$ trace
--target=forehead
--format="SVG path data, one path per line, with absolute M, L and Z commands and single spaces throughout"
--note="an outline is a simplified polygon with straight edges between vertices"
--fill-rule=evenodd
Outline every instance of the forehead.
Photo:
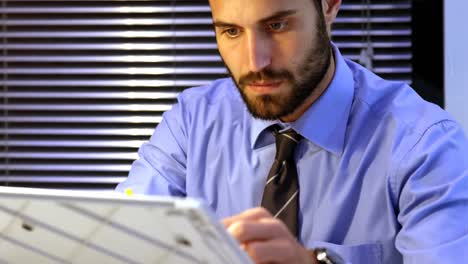
M 240 24 L 245 24 L 254 23 L 273 14 L 283 11 L 288 11 L 292 10 L 297 11 L 297 14 L 304 13 L 310 13 L 315 9 L 312 0 L 209 0 L 214 21 L 221 20 L 225 22 Z

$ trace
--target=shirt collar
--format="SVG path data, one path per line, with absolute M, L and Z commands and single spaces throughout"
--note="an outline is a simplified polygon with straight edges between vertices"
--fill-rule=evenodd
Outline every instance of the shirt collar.
M 341 154 L 343 150 L 346 130 L 352 102 L 354 95 L 354 82 L 352 73 L 347 65 L 345 60 L 336 46 L 332 43 L 335 61 L 335 71 L 334 76 L 329 86 L 316 102 L 296 121 L 288 124 L 304 137 L 313 143 L 322 148 L 337 155 Z M 268 121 L 257 119 L 253 119 L 251 134 L 252 149 L 254 148 L 260 135 L 265 129 L 273 124 L 282 122 L 278 120 L 272 121 Z

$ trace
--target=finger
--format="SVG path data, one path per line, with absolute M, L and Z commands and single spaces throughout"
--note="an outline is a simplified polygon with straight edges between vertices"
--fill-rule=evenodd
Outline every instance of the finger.
M 249 243 L 244 246 L 246 252 L 252 259 L 256 264 L 271 263 L 312 263 L 310 257 L 310 256 L 304 248 L 296 242 L 293 242 L 287 239 L 273 239 L 275 240 L 261 241 L 257 241 Z
M 283 222 L 277 219 L 271 217 L 254 221 L 248 220 L 240 220 L 231 224 L 227 229 L 230 234 L 234 237 L 241 243 L 259 240 L 268 240 L 278 238 L 283 238 L 293 240 L 295 239 Z
M 236 215 L 223 219 L 223 223 L 226 228 L 227 228 L 233 223 L 242 220 L 252 220 L 250 221 L 258 220 L 264 218 L 272 217 L 271 213 L 268 212 L 265 208 L 261 207 L 257 207 L 255 208 L 249 209 L 237 215 Z

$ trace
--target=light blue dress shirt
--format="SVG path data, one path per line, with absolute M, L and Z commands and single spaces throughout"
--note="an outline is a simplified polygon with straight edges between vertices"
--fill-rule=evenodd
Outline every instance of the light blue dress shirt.
M 205 201 L 220 219 L 260 205 L 264 186 L 275 152 L 274 138 L 267 128 L 276 123 L 293 128 L 304 137 L 297 149 L 296 156 L 300 190 L 300 242 L 307 248 L 324 246 L 335 251 L 349 263 L 415 263 L 419 264 L 468 262 L 468 142 L 460 126 L 442 109 L 421 99 L 410 87 L 403 83 L 383 80 L 359 65 L 342 57 L 338 49 L 334 48 L 336 65 L 335 75 L 328 89 L 296 122 L 283 124 L 279 121 L 264 121 L 252 118 L 231 79 L 220 79 L 206 86 L 186 90 L 180 95 L 176 104 L 168 111 L 148 142 L 142 145 L 139 151 L 139 159 L 134 162 L 128 178 L 116 188 L 121 191 L 130 186 L 137 193 L 196 197 Z

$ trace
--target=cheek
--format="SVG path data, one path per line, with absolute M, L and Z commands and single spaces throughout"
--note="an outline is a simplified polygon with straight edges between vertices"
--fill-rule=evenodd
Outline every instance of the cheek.
M 218 46 L 219 52 L 226 66 L 230 71 L 231 73 L 235 78 L 237 80 L 239 77 L 241 66 L 242 61 L 242 57 L 241 53 L 231 47 L 229 47 L 223 46 L 218 44 Z
M 301 66 L 304 61 L 308 55 L 310 51 L 313 44 L 313 40 L 309 34 L 295 34 L 294 36 L 290 36 L 288 44 L 283 47 L 283 51 L 286 55 L 287 63 L 291 69 L 296 73 L 299 69 L 296 68 Z
M 277 42 L 276 46 L 274 50 L 272 59 L 274 68 L 279 69 L 287 70 L 295 75 L 296 75 L 298 69 L 297 68 L 300 64 L 304 57 L 302 53 L 303 45 L 303 40 L 297 39 L 295 35 L 293 36 L 288 36 L 281 41 Z M 293 35 L 292 33 L 287 35 Z

